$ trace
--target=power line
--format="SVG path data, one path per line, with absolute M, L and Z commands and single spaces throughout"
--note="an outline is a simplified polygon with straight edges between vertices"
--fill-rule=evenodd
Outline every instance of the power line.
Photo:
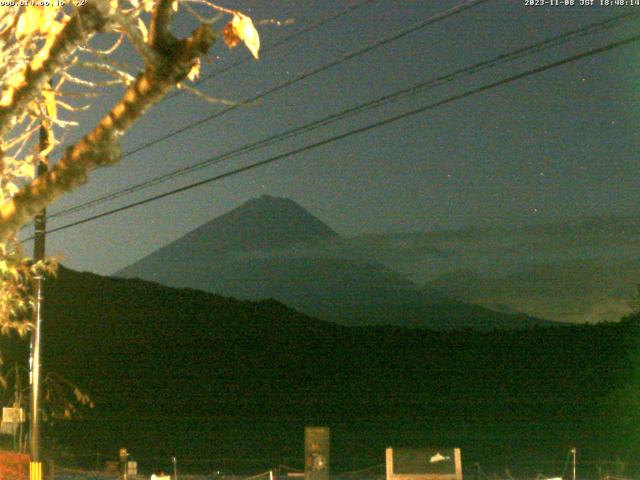
M 297 37 L 322 26 L 327 23 L 354 12 L 359 9 L 378 0 L 365 0 L 360 3 L 353 4 L 348 6 L 344 9 L 326 16 L 312 23 L 305 27 L 279 39 L 260 50 L 261 56 L 274 49 L 280 46 L 290 42 Z M 253 60 L 252 56 L 247 55 L 243 58 L 232 63 L 201 78 L 193 84 L 199 85 L 228 71 L 236 67 Z M 164 97 L 158 104 L 180 95 L 184 91 L 178 90 L 171 95 Z
M 482 4 L 490 0 L 468 0 L 459 5 L 438 13 L 424 20 L 364 47 L 346 54 L 338 59 L 304 73 L 292 79 L 282 83 L 250 98 L 228 107 L 216 113 L 143 144 L 122 154 L 122 158 L 132 155 L 202 124 L 224 115 L 241 107 L 252 104 L 265 97 L 333 67 L 394 41 L 434 24 Z
M 414 95 L 466 76 L 475 74 L 486 69 L 530 55 L 538 53 L 543 50 L 561 45 L 570 41 L 616 25 L 632 18 L 640 16 L 640 12 L 633 12 L 612 17 L 541 41 L 492 58 L 458 70 L 443 76 L 428 80 L 362 104 L 327 116 L 307 124 L 234 149 L 200 162 L 139 183 L 126 188 L 60 211 L 53 214 L 48 218 L 65 216 L 103 203 L 167 181 L 182 175 L 193 172 L 211 165 L 217 164 L 235 157 L 318 128 L 382 105 L 394 101 Z
M 261 47 L 260 52 L 262 56 L 272 50 L 282 45 L 290 42 L 297 37 L 316 29 L 334 20 L 352 13 L 365 6 L 378 0 L 365 0 L 360 3 L 356 3 L 348 6 L 342 10 L 328 15 L 270 44 L 265 47 Z M 245 57 L 230 64 L 216 71 L 203 76 L 193 84 L 197 86 L 207 81 L 231 70 L 236 67 L 253 60 L 253 56 L 245 56 Z M 156 105 L 164 102 L 182 94 L 185 90 L 176 90 L 173 93 L 162 98 Z M 123 157 L 128 155 L 132 152 L 124 153 Z M 56 151 L 62 149 L 57 146 Z M 62 150 L 66 150 L 65 146 Z
M 614 49 L 640 40 L 640 35 L 635 35 L 625 39 L 553 62 L 526 71 L 449 97 L 443 100 L 419 107 L 374 123 L 292 150 L 246 166 L 242 167 L 178 188 L 145 199 L 49 230 L 46 233 L 54 233 L 139 206 L 241 173 L 323 146 L 348 137 L 369 131 L 392 123 L 436 108 L 492 89 L 575 61 L 610 51 Z M 28 238 L 25 242 L 33 238 Z

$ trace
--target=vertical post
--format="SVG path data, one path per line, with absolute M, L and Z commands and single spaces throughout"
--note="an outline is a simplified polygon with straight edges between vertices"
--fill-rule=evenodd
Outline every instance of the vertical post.
M 327 427 L 305 427 L 305 480 L 330 480 L 330 429 Z
M 393 480 L 394 473 L 393 454 L 393 449 L 392 447 L 388 447 L 385 452 L 386 466 L 386 480 Z M 479 470 L 479 465 L 478 468 Z
M 120 470 L 121 476 L 120 475 L 121 480 L 128 480 L 128 457 L 129 455 L 126 449 L 127 448 L 121 448 L 119 451 Z
M 572 448 L 571 452 L 573 456 L 573 480 L 576 480 L 576 448 L 574 448 L 576 447 Z
M 462 469 L 461 455 L 461 451 L 460 448 L 454 448 L 454 454 L 455 472 L 455 476 L 457 480 L 462 480 L 463 476 Z
M 173 471 L 174 477 L 173 475 L 173 480 L 177 480 L 177 458 L 174 456 L 172 456 Z
M 34 279 L 34 294 L 35 300 L 33 316 L 33 330 L 31 340 L 31 356 L 30 361 L 31 373 L 30 377 L 31 389 L 30 430 L 30 480 L 42 480 L 42 465 L 40 451 L 40 415 L 42 394 L 41 387 L 41 357 L 40 353 L 42 313 L 42 296 L 43 279 L 41 274 L 35 274 Z M 44 260 L 45 248 L 46 208 L 36 215 L 34 223 L 34 263 Z M 47 149 L 49 142 L 49 130 L 44 124 L 40 126 L 39 137 L 39 153 Z M 40 176 L 47 172 L 48 167 L 46 157 L 39 155 L 36 171 L 36 176 Z
M 22 409 L 22 387 L 20 375 L 20 371 L 16 362 L 14 374 L 15 376 L 14 408 L 19 408 L 19 416 L 21 421 L 14 432 L 14 449 L 19 452 L 23 454 L 22 445 L 23 426 L 22 419 L 23 421 L 22 414 L 23 410 Z

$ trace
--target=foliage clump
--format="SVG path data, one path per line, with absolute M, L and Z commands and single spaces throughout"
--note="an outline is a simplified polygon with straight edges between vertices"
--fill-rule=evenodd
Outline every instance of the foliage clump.
M 215 19 L 207 19 L 202 10 L 210 10 L 230 18 L 221 36 L 230 48 L 243 42 L 257 59 L 261 42 L 252 20 L 240 12 L 222 7 L 205 0 L 84 0 L 57 6 L 13 6 L 0 8 L 0 81 L 3 86 L 0 103 L 0 330 L 26 332 L 30 325 L 27 319 L 32 308 L 31 287 L 33 276 L 55 272 L 55 261 L 47 260 L 34 263 L 25 258 L 17 236 L 21 228 L 55 199 L 86 182 L 92 169 L 117 163 L 120 159 L 120 139 L 143 114 L 175 86 L 203 95 L 184 83 L 197 77 L 204 56 L 219 35 L 213 27 Z M 98 100 L 113 88 L 120 89 L 120 98 L 97 124 L 85 131 L 78 117 L 81 112 L 95 108 Z M 196 24 L 192 34 L 185 38 L 177 38 L 170 29 L 176 15 L 186 15 Z M 36 175 L 37 164 L 48 164 L 49 154 L 70 138 L 81 138 L 66 148 L 43 175 Z M 138 56 L 122 64 L 116 52 L 128 43 Z

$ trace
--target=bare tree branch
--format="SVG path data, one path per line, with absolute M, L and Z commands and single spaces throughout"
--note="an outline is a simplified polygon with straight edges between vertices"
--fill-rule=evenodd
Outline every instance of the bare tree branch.
M 190 86 L 184 83 L 179 83 L 178 88 L 183 90 L 205 100 L 206 101 L 212 104 L 221 105 L 219 104 L 230 106 L 238 105 L 238 102 L 228 100 L 214 97 L 207 95 L 197 89 Z
M 18 192 L 12 199 L 0 208 L 0 242 L 9 238 L 16 229 L 27 222 L 48 204 L 64 193 L 84 183 L 89 172 L 96 167 L 114 164 L 120 160 L 118 138 L 147 110 L 161 99 L 171 88 L 184 79 L 199 56 L 205 54 L 215 39 L 215 34 L 209 26 L 204 25 L 195 30 L 189 39 L 178 41 L 176 50 L 170 55 L 164 55 L 159 63 L 146 69 L 126 92 L 123 97 L 100 122 L 96 127 L 74 146 L 69 148 L 64 155 L 47 174 L 38 178 Z
M 0 106 L 0 137 L 5 136 L 13 125 L 13 122 L 23 114 L 28 104 L 32 101 L 51 78 L 63 65 L 65 60 L 73 51 L 78 44 L 83 41 L 88 28 L 91 32 L 99 31 L 104 25 L 104 21 L 96 10 L 89 5 L 78 10 L 75 15 L 70 18 L 56 38 L 44 60 L 37 56 L 26 68 L 22 74 L 23 80 L 19 86 L 11 88 L 9 105 Z
M 119 26 L 129 39 L 131 43 L 143 59 L 147 65 L 158 63 L 161 59 L 157 52 L 149 45 L 145 41 L 140 31 L 136 28 L 127 15 L 111 7 L 107 1 L 103 0 L 96 0 L 96 5 L 101 14 L 105 18 Z
M 171 32 L 174 8 L 179 0 L 129 0 L 133 9 L 119 9 L 118 0 L 88 0 L 87 6 L 74 5 L 45 9 L 35 6 L 0 9 L 0 75 L 3 85 L 0 97 L 0 250 L 0 332 L 12 329 L 25 334 L 30 328 L 30 314 L 33 303 L 31 280 L 44 271 L 54 272 L 56 263 L 52 258 L 32 265 L 26 258 L 16 236 L 19 229 L 56 198 L 84 183 L 93 169 L 117 163 L 121 159 L 119 138 L 152 106 L 189 76 L 198 73 L 200 56 L 205 55 L 216 37 L 210 26 L 204 23 L 186 39 L 178 39 Z M 63 98 L 81 96 L 84 102 L 99 95 L 98 87 L 115 83 L 125 83 L 123 96 L 94 127 L 64 153 L 48 172 L 34 179 L 34 155 L 22 156 L 22 151 L 33 144 L 36 123 L 44 125 L 50 149 L 60 144 L 61 138 L 55 139 L 58 129 L 65 134 L 80 123 L 59 118 L 59 109 L 77 112 L 84 108 L 63 102 Z M 198 0 L 223 13 L 233 15 L 232 21 L 234 45 L 243 40 L 256 58 L 260 40 L 250 19 L 238 12 L 219 7 L 206 0 Z M 124 39 L 138 52 L 133 61 L 138 67 L 124 68 L 110 57 Z M 102 51 L 87 44 L 96 33 L 107 33 L 102 38 L 115 40 L 108 49 Z M 91 74 L 86 78 L 77 75 L 76 68 L 98 70 L 100 74 Z M 62 87 L 66 82 L 84 86 L 63 92 Z M 146 12 L 151 12 L 151 21 L 146 23 Z M 137 69 L 136 77 L 128 73 Z
M 173 11 L 173 4 L 175 0 L 159 0 L 155 7 L 152 15 L 149 33 L 149 41 L 155 50 L 164 50 L 171 47 L 176 41 L 169 29 Z

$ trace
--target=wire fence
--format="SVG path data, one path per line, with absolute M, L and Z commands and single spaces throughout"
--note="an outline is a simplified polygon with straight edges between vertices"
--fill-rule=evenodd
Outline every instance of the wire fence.
M 178 480 L 292 480 L 304 478 L 303 469 L 283 464 L 274 464 L 268 469 L 251 471 L 250 466 L 257 463 L 258 459 L 222 459 L 185 459 L 179 462 L 180 468 L 176 471 Z M 573 480 L 573 470 L 569 461 L 561 462 L 517 462 L 497 468 L 476 462 L 463 465 L 463 479 L 468 480 Z M 576 480 L 640 480 L 640 463 L 628 463 L 617 460 L 587 460 L 576 464 Z M 99 456 L 97 457 L 106 459 L 101 469 L 89 470 L 78 468 L 71 468 L 55 465 L 51 480 L 115 480 L 120 478 L 117 461 L 113 456 Z M 331 480 L 382 480 L 386 478 L 385 464 L 378 463 L 348 471 L 332 471 Z M 173 471 L 166 469 L 150 469 L 145 467 L 161 459 L 142 459 L 138 464 L 137 475 L 129 475 L 129 480 L 149 480 L 151 475 L 163 473 L 174 479 Z M 223 469 L 219 468 L 223 463 L 227 466 Z
M 576 456 L 573 449 L 566 454 L 558 452 L 551 461 L 533 453 L 513 458 L 485 455 L 486 461 L 478 462 L 471 458 L 463 459 L 463 480 L 640 480 L 640 461 L 624 461 L 618 457 L 612 460 Z M 129 480 L 149 480 L 152 474 L 167 476 L 174 480 L 176 476 L 181 480 L 295 480 L 304 478 L 303 458 L 267 457 L 258 458 L 240 457 L 196 458 L 166 457 L 132 457 L 131 459 Z M 84 454 L 58 452 L 55 461 L 51 459 L 45 462 L 45 480 L 114 480 L 120 478 L 120 462 L 117 454 L 90 453 Z M 350 463 L 343 458 L 331 464 L 331 480 L 383 480 L 386 476 L 386 468 L 383 458 L 365 456 L 349 456 Z M 8 451 L 0 451 L 0 480 L 27 480 L 29 472 L 29 455 Z M 349 464 L 351 468 L 345 468 L 345 464 Z

